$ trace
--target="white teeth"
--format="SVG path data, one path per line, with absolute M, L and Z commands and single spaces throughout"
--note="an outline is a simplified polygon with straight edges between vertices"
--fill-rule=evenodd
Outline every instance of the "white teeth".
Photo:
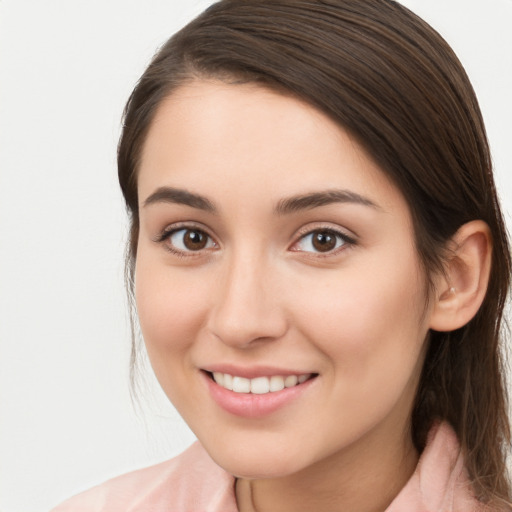
M 264 377 L 260 377 L 249 379 L 219 372 L 213 372 L 213 377 L 216 383 L 226 389 L 231 390 L 237 393 L 242 393 L 265 394 L 271 392 L 275 392 L 301 384 L 310 378 L 312 374 L 290 375 L 285 377 L 281 376 Z
M 269 392 L 270 390 L 270 386 L 269 379 L 266 377 L 258 377 L 260 378 L 255 378 L 250 380 L 251 393 L 258 394 L 264 394 Z
M 285 386 L 284 382 L 284 378 L 281 376 L 272 376 L 270 379 L 270 391 L 274 392 L 282 390 Z
M 294 375 L 289 375 L 291 376 L 287 376 L 284 381 L 284 384 L 286 388 L 292 387 L 296 385 L 298 381 L 298 377 Z
M 233 376 L 233 391 L 239 393 L 249 393 L 251 390 L 251 380 L 249 379 L 237 376 Z
M 224 383 L 222 384 L 220 384 L 224 387 L 229 390 L 233 390 L 233 379 L 232 375 L 228 374 L 224 374 Z

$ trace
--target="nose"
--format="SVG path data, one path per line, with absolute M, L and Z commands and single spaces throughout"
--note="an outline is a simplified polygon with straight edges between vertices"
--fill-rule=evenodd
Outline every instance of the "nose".
M 283 336 L 287 329 L 287 320 L 281 300 L 282 296 L 279 292 L 279 278 L 269 262 L 263 262 L 264 258 L 251 257 L 231 259 L 219 273 L 214 296 L 215 303 L 211 309 L 208 324 L 209 331 L 224 343 L 237 348 L 249 348 L 260 342 L 275 340 Z

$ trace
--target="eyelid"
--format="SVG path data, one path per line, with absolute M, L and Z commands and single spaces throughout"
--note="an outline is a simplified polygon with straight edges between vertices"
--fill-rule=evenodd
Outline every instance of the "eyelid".
M 167 250 L 173 254 L 182 257 L 195 257 L 200 256 L 206 252 L 210 252 L 212 249 L 216 249 L 219 245 L 214 236 L 210 232 L 208 228 L 201 224 L 194 221 L 181 221 L 168 225 L 162 230 L 152 239 L 155 243 L 164 244 Z M 173 234 L 182 230 L 195 230 L 203 232 L 211 239 L 215 246 L 214 248 L 207 248 L 194 251 L 184 251 L 165 243 Z
M 349 234 L 346 229 L 327 223 L 310 223 L 300 228 L 295 235 L 293 242 L 288 249 L 295 252 L 301 252 L 307 254 L 313 254 L 315 258 L 322 257 L 327 257 L 335 255 L 339 252 L 357 244 L 357 236 L 353 234 Z M 219 244 L 208 228 L 202 224 L 194 221 L 182 221 L 168 225 L 157 234 L 152 240 L 156 243 L 164 243 L 169 239 L 172 234 L 182 230 L 196 230 L 204 232 L 213 242 L 214 247 L 207 248 L 194 251 L 184 251 L 173 247 L 169 244 L 166 244 L 166 249 L 176 255 L 183 257 L 195 257 L 200 256 L 206 252 L 219 248 Z M 293 248 L 305 237 L 319 231 L 328 231 L 341 238 L 344 242 L 342 246 L 326 252 L 303 251 Z
M 357 240 L 357 236 L 354 232 L 347 229 L 339 225 L 328 222 L 318 222 L 311 222 L 303 226 L 297 230 L 297 237 L 303 236 L 315 231 L 319 231 L 323 230 L 338 233 L 342 236 L 355 243 Z
M 289 249 L 295 252 L 301 252 L 310 255 L 314 255 L 314 257 L 327 257 L 335 255 L 344 250 L 352 246 L 357 245 L 357 236 L 353 234 L 349 234 L 346 229 L 326 223 L 320 223 L 316 224 L 309 224 L 300 228 L 297 233 Z M 345 242 L 342 246 L 326 252 L 302 251 L 298 249 L 293 249 L 297 244 L 307 236 L 320 231 L 325 231 L 330 232 L 341 238 Z
M 174 232 L 184 229 L 199 230 L 205 232 L 209 236 L 213 238 L 208 229 L 203 225 L 197 222 L 193 221 L 181 221 L 170 224 L 166 226 L 154 237 L 151 239 L 155 242 L 160 242 L 165 240 L 168 236 Z

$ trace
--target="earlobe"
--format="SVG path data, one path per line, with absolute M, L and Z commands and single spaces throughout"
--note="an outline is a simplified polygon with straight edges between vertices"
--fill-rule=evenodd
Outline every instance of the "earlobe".
M 490 230 L 485 222 L 477 220 L 465 224 L 458 230 L 451 240 L 449 246 L 450 253 L 446 262 L 444 275 L 440 276 L 437 284 L 435 302 L 431 316 L 430 328 L 439 331 L 450 331 L 458 329 L 468 323 L 475 315 L 483 302 L 488 285 L 491 265 L 492 244 Z

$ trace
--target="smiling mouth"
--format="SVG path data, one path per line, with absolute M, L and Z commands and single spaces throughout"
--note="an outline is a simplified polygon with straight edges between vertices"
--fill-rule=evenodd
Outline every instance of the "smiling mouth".
M 210 378 L 214 380 L 218 385 L 227 390 L 242 394 L 264 394 L 278 392 L 286 388 L 291 388 L 301 384 L 317 376 L 313 373 L 283 376 L 277 375 L 268 377 L 264 376 L 250 379 L 226 373 L 216 372 L 208 372 Z

